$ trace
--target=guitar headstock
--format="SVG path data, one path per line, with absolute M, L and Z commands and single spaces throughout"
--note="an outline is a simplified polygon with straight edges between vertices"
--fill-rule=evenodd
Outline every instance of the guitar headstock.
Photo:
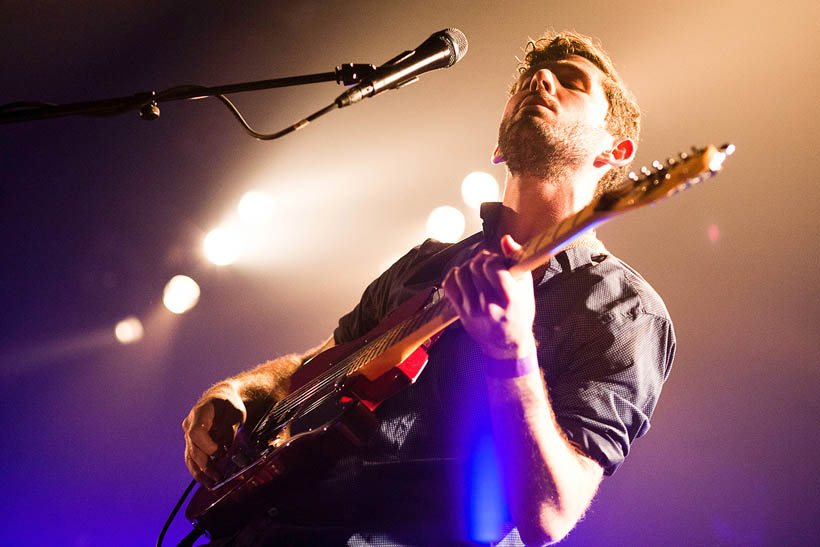
M 642 167 L 639 175 L 633 172 L 629 174 L 629 180 L 624 186 L 604 194 L 599 199 L 595 207 L 595 211 L 610 212 L 618 212 L 651 204 L 684 190 L 716 174 L 720 169 L 725 159 L 734 152 L 735 148 L 733 144 L 726 144 L 718 148 L 710 144 L 704 148 L 693 148 L 690 153 L 681 153 L 678 158 L 669 158 L 664 165 L 659 161 L 652 162 L 652 168 Z

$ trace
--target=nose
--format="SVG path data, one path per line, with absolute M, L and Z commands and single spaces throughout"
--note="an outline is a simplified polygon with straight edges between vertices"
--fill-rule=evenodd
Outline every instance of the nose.
M 536 91 L 545 92 L 551 95 L 554 94 L 556 87 L 554 74 L 548 69 L 544 68 L 539 70 L 534 73 L 530 82 L 530 91 Z

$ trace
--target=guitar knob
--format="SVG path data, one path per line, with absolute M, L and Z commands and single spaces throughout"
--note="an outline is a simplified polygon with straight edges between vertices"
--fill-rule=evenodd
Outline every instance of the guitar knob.
M 664 165 L 660 162 L 656 160 L 652 162 L 652 167 L 657 171 L 663 171 L 664 169 Z
M 650 177 L 652 173 L 651 172 L 646 166 L 642 166 L 640 170 L 642 174 L 648 177 L 649 175 Z
M 629 172 L 628 177 L 630 180 L 634 182 L 638 182 L 640 178 L 634 171 L 630 171 L 632 172 Z
M 677 160 L 675 158 L 671 157 L 666 160 L 666 164 L 668 167 L 672 167 L 677 164 Z
M 685 152 L 681 152 L 679 155 L 680 160 L 682 160 L 684 161 L 689 158 L 689 154 Z

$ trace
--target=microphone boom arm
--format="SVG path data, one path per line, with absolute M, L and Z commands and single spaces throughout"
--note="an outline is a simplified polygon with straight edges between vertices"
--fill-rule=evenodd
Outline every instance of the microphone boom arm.
M 330 72 L 209 87 L 197 85 L 188 85 L 178 86 L 159 92 L 141 92 L 133 95 L 92 101 L 63 104 L 23 101 L 6 104 L 0 107 L 0 123 L 12 123 L 75 115 L 98 116 L 113 116 L 137 109 L 143 119 L 152 120 L 159 117 L 158 103 L 162 102 L 205 98 L 213 95 L 223 101 L 246 128 L 250 129 L 230 102 L 224 95 L 234 93 L 333 81 L 343 85 L 353 85 L 372 75 L 376 69 L 374 65 L 347 63 Z

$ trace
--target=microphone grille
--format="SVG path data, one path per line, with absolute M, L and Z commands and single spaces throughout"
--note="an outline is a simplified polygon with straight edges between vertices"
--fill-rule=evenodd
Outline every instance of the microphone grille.
M 458 29 L 453 28 L 449 28 L 441 32 L 441 38 L 448 42 L 450 51 L 450 56 L 447 67 L 451 66 L 460 60 L 466 53 L 468 49 L 468 44 L 467 39 L 463 32 Z

